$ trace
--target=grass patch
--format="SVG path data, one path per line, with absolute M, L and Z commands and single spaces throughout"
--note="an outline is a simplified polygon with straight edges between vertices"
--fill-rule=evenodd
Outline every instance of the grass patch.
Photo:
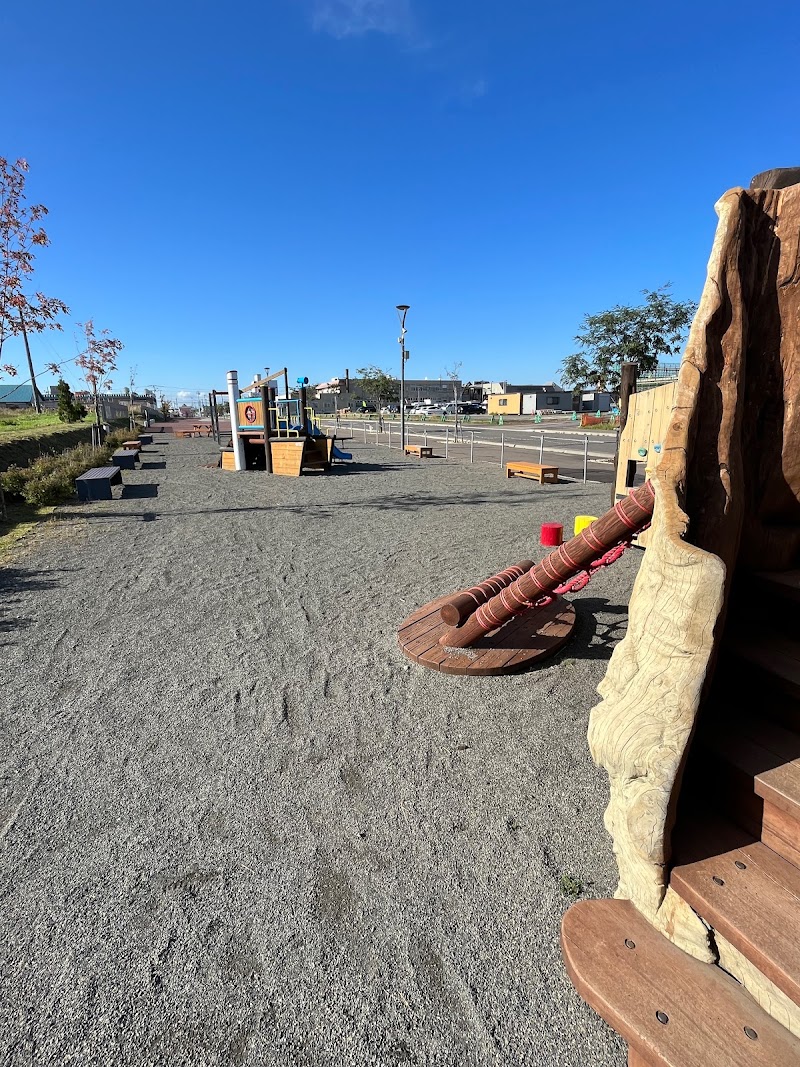
M 93 421 L 93 417 L 89 417 L 77 423 L 62 423 L 54 411 L 46 412 L 39 415 L 32 411 L 15 411 L 0 412 L 0 440 L 12 440 L 16 438 L 63 431 L 88 425 Z
M 35 506 L 19 503 L 7 504 L 7 521 L 0 520 L 0 563 L 9 558 L 15 546 L 43 521 L 53 515 L 54 506 Z
M 567 873 L 561 875 L 560 884 L 562 893 L 572 899 L 577 899 L 584 891 L 584 884 L 576 877 Z

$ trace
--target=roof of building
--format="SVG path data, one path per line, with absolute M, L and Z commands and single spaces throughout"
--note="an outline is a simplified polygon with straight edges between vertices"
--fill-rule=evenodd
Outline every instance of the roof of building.
M 0 404 L 18 405 L 33 404 L 33 388 L 31 384 L 25 384 L 15 385 L 10 382 L 0 382 Z

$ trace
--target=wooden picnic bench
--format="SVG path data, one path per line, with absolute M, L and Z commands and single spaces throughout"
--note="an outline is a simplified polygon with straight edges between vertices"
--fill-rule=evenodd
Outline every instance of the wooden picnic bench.
M 518 476 L 535 480 L 541 484 L 548 483 L 554 484 L 558 483 L 558 467 L 550 466 L 524 461 L 506 463 L 506 477 Z
M 116 450 L 111 457 L 112 463 L 118 467 L 126 469 L 134 469 L 138 456 L 138 450 L 121 448 Z
M 403 452 L 407 455 L 411 454 L 416 455 L 421 458 L 433 458 L 433 450 L 432 446 L 406 445 Z
M 98 468 L 93 468 L 76 477 L 76 484 L 79 500 L 86 501 L 112 499 L 112 485 L 122 483 L 121 471 L 118 465 Z

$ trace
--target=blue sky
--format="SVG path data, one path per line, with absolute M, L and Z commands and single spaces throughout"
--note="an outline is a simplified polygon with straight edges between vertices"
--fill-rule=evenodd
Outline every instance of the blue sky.
M 770 5 L 768 19 L 745 3 L 477 3 L 472 0 L 274 0 L 267 2 L 45 0 L 5 7 L 0 18 L 4 115 L 1 155 L 29 161 L 28 196 L 49 206 L 50 247 L 38 254 L 37 287 L 69 303 L 74 323 L 90 317 L 125 342 L 115 382 L 121 389 L 134 366 L 138 385 L 157 385 L 171 395 L 223 387 L 227 368 L 247 378 L 266 365 L 317 381 L 371 363 L 398 372 L 396 303 L 408 303 L 409 377 L 437 377 L 460 360 L 462 378 L 553 381 L 585 314 L 641 300 L 641 291 L 671 281 L 678 299 L 699 297 L 716 220 L 712 205 L 721 193 L 768 167 L 799 164 L 797 63 L 800 8 L 782 0 Z M 37 363 L 75 354 L 74 326 L 33 340 Z M 22 346 L 3 352 L 22 364 Z

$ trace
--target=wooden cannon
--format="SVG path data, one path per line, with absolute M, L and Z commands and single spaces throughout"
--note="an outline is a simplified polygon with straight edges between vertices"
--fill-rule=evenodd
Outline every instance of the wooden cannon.
M 422 665 L 448 674 L 496 675 L 521 671 L 558 651 L 570 637 L 575 624 L 575 608 L 559 594 L 583 587 L 593 570 L 615 560 L 634 535 L 650 523 L 655 495 L 649 482 L 619 501 L 605 514 L 535 565 L 527 559 L 458 594 L 441 597 L 421 607 L 401 624 L 397 639 L 405 655 Z
M 626 636 L 614 651 L 589 724 L 589 749 L 610 778 L 610 801 L 605 818 L 619 867 L 618 899 L 579 901 L 563 917 L 562 948 L 568 972 L 581 995 L 628 1041 L 631 1066 L 718 1067 L 800 1064 L 800 624 L 800 170 L 769 172 L 724 195 L 716 205 L 719 219 L 703 295 L 689 336 L 659 463 L 651 475 L 656 501 L 647 547 L 633 590 Z

